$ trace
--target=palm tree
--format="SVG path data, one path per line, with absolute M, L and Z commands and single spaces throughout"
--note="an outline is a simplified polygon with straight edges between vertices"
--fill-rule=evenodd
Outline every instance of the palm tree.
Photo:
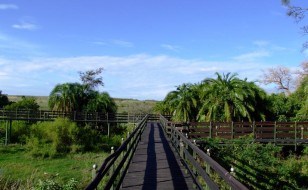
M 254 83 L 250 83 L 245 80 L 242 80 L 236 77 L 238 75 L 229 73 L 221 75 L 218 73 L 216 73 L 217 79 L 208 78 L 203 81 L 202 88 L 203 89 L 201 97 L 202 99 L 202 105 L 198 115 L 199 120 L 212 121 L 210 120 L 223 121 L 228 121 L 245 119 L 252 120 L 252 115 L 255 111 L 255 107 L 256 103 L 255 100 L 258 91 Z
M 56 85 L 52 91 L 49 96 L 49 103 L 48 101 L 49 106 L 52 110 L 61 111 L 78 111 L 82 110 L 83 105 L 84 105 L 87 98 L 84 96 L 86 96 L 84 86 L 78 83 L 63 83 L 65 84 L 60 84 Z
M 117 108 L 117 107 L 114 101 L 107 92 L 104 92 L 100 93 L 94 90 L 92 98 L 88 101 L 88 103 L 86 107 L 86 111 L 93 112 L 93 111 L 97 112 L 114 113 L 116 112 Z
M 164 101 L 163 100 L 164 108 L 165 112 L 169 112 L 173 115 L 173 119 L 177 121 L 191 121 L 196 119 L 196 110 L 198 103 L 198 95 L 195 90 L 198 89 L 194 86 L 196 85 L 188 84 L 183 84 L 183 85 L 176 87 L 178 88 L 174 91 L 169 92 Z

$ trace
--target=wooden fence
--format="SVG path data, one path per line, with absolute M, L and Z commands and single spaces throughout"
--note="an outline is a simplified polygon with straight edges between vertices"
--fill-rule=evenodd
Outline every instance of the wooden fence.
M 182 132 L 188 135 L 188 138 L 194 139 L 205 138 L 236 139 L 243 136 L 248 135 L 252 135 L 257 142 L 270 142 L 278 144 L 293 144 L 308 143 L 308 122 L 194 122 L 186 124 L 178 125 L 182 130 Z

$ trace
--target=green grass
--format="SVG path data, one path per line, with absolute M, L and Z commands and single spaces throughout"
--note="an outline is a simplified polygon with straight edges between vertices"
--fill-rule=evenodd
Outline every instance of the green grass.
M 51 159 L 34 159 L 27 155 L 24 147 L 19 145 L 11 145 L 7 147 L 1 146 L 0 149 L 0 190 L 5 188 L 9 189 L 13 188 L 7 186 L 13 186 L 17 184 L 21 184 L 22 189 L 26 189 L 36 185 L 39 180 L 53 179 L 59 183 L 63 184 L 72 178 L 76 179 L 78 182 L 78 188 L 83 189 L 91 180 L 91 173 L 92 165 L 95 163 L 99 165 L 104 161 L 104 158 L 109 154 L 102 152 L 93 153 L 75 154 L 69 154 L 65 156 L 57 158 Z

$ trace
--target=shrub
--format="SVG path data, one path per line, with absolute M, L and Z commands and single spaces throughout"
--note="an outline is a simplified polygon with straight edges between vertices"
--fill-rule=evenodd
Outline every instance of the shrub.
M 35 124 L 31 125 L 31 134 L 27 141 L 27 145 L 29 152 L 31 156 L 48 157 L 53 157 L 61 153 L 67 153 L 71 151 L 72 145 L 76 142 L 78 138 L 76 136 L 79 130 L 76 124 L 64 118 L 60 118 L 52 122 L 42 122 Z

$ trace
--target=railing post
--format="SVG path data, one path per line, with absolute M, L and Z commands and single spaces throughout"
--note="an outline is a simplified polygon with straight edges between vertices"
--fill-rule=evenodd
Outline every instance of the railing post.
M 180 156 L 183 160 L 184 158 L 184 144 L 181 138 L 180 140 L 180 145 L 179 143 L 180 149 Z
M 276 145 L 277 129 L 277 123 L 275 120 L 274 129 L 274 144 Z
M 97 173 L 97 165 L 95 164 L 93 164 L 92 169 L 92 182 L 95 178 Z
M 209 137 L 212 138 L 212 122 L 210 122 L 210 127 L 209 125 L 210 128 L 209 133 Z
M 114 172 L 115 168 L 115 164 L 114 163 L 111 167 L 111 169 L 109 175 L 110 177 Z M 114 147 L 111 147 L 111 154 L 115 153 L 114 152 Z M 114 185 L 112 182 L 112 185 L 110 189 L 113 190 L 114 189 Z
M 234 122 L 232 120 L 231 127 L 231 139 L 234 139 Z
M 107 126 L 107 135 L 109 139 L 110 136 L 110 123 L 108 121 Z

